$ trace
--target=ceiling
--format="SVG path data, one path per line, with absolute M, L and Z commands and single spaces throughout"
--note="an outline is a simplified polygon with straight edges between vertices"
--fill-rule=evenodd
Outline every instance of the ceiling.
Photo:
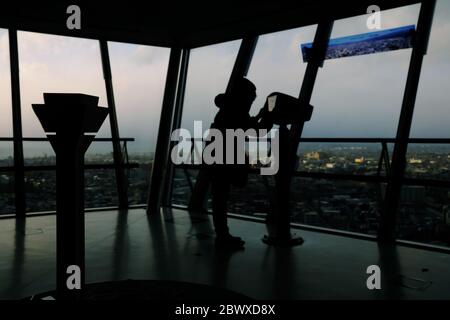
M 327 19 L 338 19 L 356 15 L 365 14 L 368 6 L 375 3 L 383 10 L 395 7 L 421 2 L 420 0 L 310 0 L 298 0 L 294 2 L 270 1 L 242 1 L 238 2 L 230 1 L 188 2 L 154 1 L 138 2 L 134 1 L 118 2 L 47 1 L 25 2 L 17 1 L 2 5 L 0 12 L 0 28 L 14 28 L 21 30 L 114 41 L 129 42 L 159 46 L 192 48 L 241 38 L 249 36 L 314 24 Z M 81 30 L 69 30 L 66 26 L 66 21 L 69 16 L 65 11 L 70 4 L 78 4 L 81 10 Z

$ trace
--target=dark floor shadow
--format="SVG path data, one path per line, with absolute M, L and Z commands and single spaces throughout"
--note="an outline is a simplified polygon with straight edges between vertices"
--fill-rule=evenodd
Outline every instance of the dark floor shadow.
M 6 288 L 5 292 L 8 297 L 15 298 L 21 296 L 21 292 L 23 275 L 25 259 L 25 254 L 26 246 L 25 248 L 26 226 L 26 218 L 16 218 L 15 223 L 14 248 L 14 253 L 12 259 L 11 271 L 9 279 L 10 279 L 9 285 Z
M 398 254 L 398 250 L 397 245 L 393 244 L 379 242 L 377 245 L 379 254 L 379 265 L 381 272 L 381 290 L 374 290 L 374 292 L 376 295 L 376 299 L 401 299 L 405 298 L 404 293 L 404 287 L 402 287 L 401 279 L 402 275 L 402 270 Z M 378 294 L 380 291 L 381 295 Z
M 129 255 L 129 243 L 128 220 L 128 209 L 119 209 L 117 217 L 115 233 L 115 239 L 113 247 L 112 271 L 111 278 L 113 280 L 119 280 L 124 278 L 127 273 L 128 269 Z
M 294 255 L 294 251 L 297 247 L 290 248 L 267 246 L 263 259 L 266 270 L 272 270 L 272 279 L 266 281 L 271 281 L 272 287 L 269 299 L 292 299 L 299 290 L 298 286 L 295 281 L 295 275 L 298 271 L 295 264 L 296 258 Z
M 207 281 L 211 285 L 217 287 L 230 289 L 227 281 L 229 273 L 229 266 L 233 255 L 240 251 L 224 250 L 216 249 L 214 244 L 215 234 L 210 215 L 209 215 L 204 212 L 191 210 L 187 213 L 190 223 L 190 229 L 186 235 L 186 239 L 184 247 L 184 251 L 191 250 L 194 255 L 200 256 L 201 259 L 209 259 L 206 264 L 209 266 L 209 270 L 202 269 L 207 272 L 211 275 L 196 275 L 193 278 L 203 281 Z M 199 262 L 199 268 L 204 266 L 205 261 Z M 166 217 L 170 216 L 169 209 Z M 195 258 L 194 260 L 193 269 L 195 269 Z
M 215 250 L 213 254 L 213 258 L 211 268 L 211 284 L 218 287 L 231 289 L 229 287 L 228 280 L 230 269 L 230 263 L 232 256 L 239 251 Z M 236 288 L 232 288 L 235 290 L 239 292 Z
M 203 212 L 195 211 L 187 211 L 191 223 L 191 227 L 187 235 L 189 239 L 194 239 L 198 240 L 198 243 L 200 247 L 206 248 L 215 237 L 215 233 L 209 215 Z
M 175 226 L 173 223 L 174 219 L 172 209 L 170 208 L 163 208 L 161 213 L 147 215 L 147 219 L 152 247 L 154 261 L 150 262 L 157 280 L 177 280 L 180 274 L 180 268 L 181 268 L 179 256 L 179 241 Z

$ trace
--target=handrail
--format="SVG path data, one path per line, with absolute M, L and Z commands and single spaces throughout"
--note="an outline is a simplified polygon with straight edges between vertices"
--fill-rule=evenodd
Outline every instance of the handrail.
M 20 139 L 17 139 L 23 141 L 37 142 L 44 141 L 48 141 L 48 138 L 44 137 L 24 137 Z M 115 139 L 111 138 L 94 138 L 93 141 L 102 142 L 107 142 L 112 141 Z M 16 138 L 10 137 L 0 137 L 0 141 L 14 141 L 15 139 Z M 120 138 L 117 140 L 127 142 L 131 142 L 135 141 L 135 138 Z
M 125 154 L 124 162 L 119 164 L 85 164 L 83 169 L 113 169 L 117 167 L 120 167 L 128 169 L 139 168 L 139 163 L 135 162 L 129 162 L 128 154 Z M 23 168 L 24 171 L 50 171 L 56 169 L 56 165 L 25 165 Z M 36 142 L 44 141 L 48 141 L 48 138 L 44 137 L 24 137 L 18 140 Z M 13 172 L 16 168 L 13 166 L 0 166 L 0 172 Z M 135 138 L 120 138 L 116 140 L 124 143 L 125 150 L 127 153 L 126 143 L 135 141 Z M 96 142 L 109 142 L 115 140 L 112 138 L 94 138 L 93 141 Z M 14 141 L 14 138 L 10 137 L 0 137 L 0 141 Z
M 352 143 L 393 143 L 397 142 L 395 138 L 301 138 L 300 141 L 303 142 L 330 142 L 334 143 L 338 142 L 345 143 L 345 142 Z M 409 143 L 416 144 L 450 144 L 450 139 L 444 138 L 410 138 L 406 141 Z
M 29 166 L 25 166 L 23 169 L 25 172 L 30 171 L 52 171 L 56 170 L 56 165 L 33 165 Z M 116 168 L 116 164 L 110 163 L 112 164 L 85 164 L 83 168 L 88 170 L 95 169 L 112 169 Z M 140 164 L 135 162 L 133 163 L 123 164 L 119 164 L 119 166 L 128 169 L 140 168 Z M 15 169 L 14 166 L 4 166 L 0 167 L 0 172 L 14 172 Z
M 309 138 L 301 138 L 299 142 L 305 142 L 309 143 L 313 142 L 332 143 L 385 143 L 396 143 L 396 138 L 382 138 L 378 137 L 374 138 L 352 138 L 350 137 L 346 138 L 340 137 L 335 138 L 319 137 L 311 137 Z M 411 144 L 450 144 L 450 138 L 410 138 L 406 141 Z M 185 139 L 187 140 L 198 141 L 202 141 L 203 138 L 197 138 Z M 245 138 L 249 140 L 258 140 L 258 138 L 249 136 Z

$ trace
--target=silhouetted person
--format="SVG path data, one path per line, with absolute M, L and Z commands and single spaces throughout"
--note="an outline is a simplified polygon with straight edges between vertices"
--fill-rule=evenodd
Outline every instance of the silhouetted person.
M 216 234 L 216 247 L 235 249 L 243 247 L 245 242 L 239 237 L 235 237 L 230 234 L 227 222 L 227 205 L 229 198 L 231 186 L 244 187 L 247 183 L 247 179 L 249 166 L 247 154 L 245 164 L 236 164 L 236 153 L 237 145 L 234 149 L 234 154 L 235 164 L 226 164 L 226 129 L 241 129 L 245 131 L 248 129 L 272 129 L 272 124 L 266 116 L 267 106 L 263 107 L 256 117 L 250 117 L 249 112 L 252 104 L 256 97 L 256 87 L 252 82 L 245 78 L 239 78 L 226 93 L 220 94 L 215 98 L 215 104 L 220 110 L 216 115 L 213 123 L 210 127 L 220 130 L 223 136 L 223 154 L 224 164 L 214 164 L 211 169 L 212 175 L 211 187 L 212 196 L 213 221 Z

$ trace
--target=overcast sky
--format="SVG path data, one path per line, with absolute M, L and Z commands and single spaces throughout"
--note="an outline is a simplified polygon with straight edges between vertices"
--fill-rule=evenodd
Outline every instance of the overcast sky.
M 326 61 L 318 76 L 312 99 L 315 108 L 312 119 L 305 127 L 304 136 L 313 137 L 395 137 L 411 49 Z M 107 106 L 98 45 L 97 41 L 31 33 L 19 32 L 19 51 L 23 126 L 24 136 L 43 136 L 44 134 L 31 109 L 31 103 L 42 103 L 42 92 L 78 92 L 100 96 L 100 105 Z M 117 43 L 109 43 L 117 110 L 121 136 L 137 138 L 131 151 L 148 152 L 153 150 L 156 138 L 169 53 L 169 49 Z M 450 40 L 450 1 L 438 0 L 428 54 L 425 58 L 411 136 L 418 137 L 450 137 Z M 312 41 L 316 26 L 302 28 L 260 36 L 248 77 L 257 85 L 257 98 L 251 112 L 256 113 L 270 92 L 279 91 L 298 96 L 306 64 L 302 61 L 300 44 Z M 215 95 L 224 91 L 240 42 L 240 40 L 192 50 L 184 108 L 183 127 L 191 128 L 193 120 L 203 120 L 208 127 L 217 110 L 213 103 Z M 0 29 L 0 136 L 12 136 L 10 104 L 10 82 L 7 32 Z M 420 6 L 416 5 L 382 12 L 382 29 L 416 24 Z M 335 21 L 332 38 L 368 32 L 366 25 L 366 16 Z M 98 136 L 109 136 L 109 124 L 107 119 Z M 24 146 L 32 151 L 30 142 Z M 0 147 L 0 152 L 4 152 L 4 142 Z

